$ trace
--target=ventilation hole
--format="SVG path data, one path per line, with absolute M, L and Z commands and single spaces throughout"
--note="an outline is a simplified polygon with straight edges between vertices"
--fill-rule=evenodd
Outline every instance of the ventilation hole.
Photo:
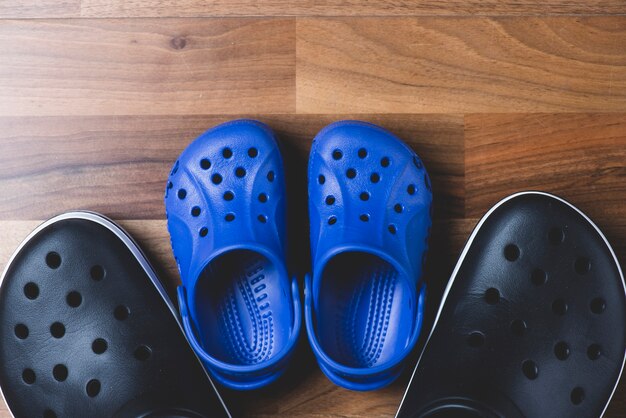
M 413 158 L 413 162 L 417 169 L 421 169 L 423 168 L 423 164 L 418 157 L 414 155 Z
M 235 217 L 234 213 L 230 213 L 226 214 L 224 219 L 228 222 L 232 222 L 235 218 Z
M 328 223 L 329 225 L 333 225 L 337 222 L 337 218 L 334 216 L 332 216 L 328 218 Z
M 54 322 L 50 327 L 50 332 L 53 337 L 58 339 L 63 337 L 65 334 L 65 327 L 62 323 L 58 322 Z
M 342 158 L 343 154 L 341 150 L 337 149 L 333 151 L 332 156 L 334 160 L 340 160 Z
M 504 254 L 506 259 L 511 262 L 515 261 L 519 258 L 520 254 L 520 250 L 519 249 L 516 245 L 512 244 L 508 244 L 505 248 L 504 250 Z
M 380 162 L 381 166 L 386 168 L 387 167 L 390 165 L 390 159 L 387 157 L 383 157 Z
M 49 409 L 45 409 L 43 413 L 43 418 L 57 418 L 57 415 L 53 410 Z
M 22 340 L 27 338 L 29 334 L 29 330 L 27 326 L 23 324 L 19 323 L 21 324 L 17 324 L 14 328 L 14 331 L 17 338 L 22 339 Z
M 216 173 L 211 176 L 211 180 L 213 184 L 218 185 L 222 182 L 222 177 L 220 174 Z
M 323 175 L 319 175 L 318 178 L 318 182 L 321 186 L 322 185 L 325 183 L 325 176 Z
M 486 302 L 491 305 L 494 305 L 498 303 L 500 299 L 500 295 L 499 291 L 495 288 L 490 288 L 485 291 L 484 297 Z
M 204 170 L 208 170 L 211 166 L 211 161 L 205 158 L 200 161 L 200 167 Z
M 402 213 L 404 208 L 403 207 L 400 203 L 394 205 L 394 211 L 397 213 Z
M 200 215 L 201 211 L 200 207 L 196 206 L 194 206 L 191 210 L 191 215 L 194 217 L 198 217 Z
M 538 376 L 538 368 L 536 364 L 531 360 L 525 360 L 522 364 L 522 369 L 523 373 L 528 379 L 533 380 L 537 378 Z
M 208 228 L 206 227 L 202 227 L 199 232 L 200 237 L 205 237 L 208 233 Z
M 362 192 L 360 195 L 360 199 L 363 201 L 368 201 L 370 197 L 370 194 L 367 192 Z
M 552 312 L 558 315 L 563 315 L 567 312 L 568 308 L 568 306 L 566 302 L 562 299 L 556 299 L 552 304 Z
M 258 197 L 258 200 L 262 203 L 263 203 L 267 202 L 268 198 L 267 194 L 263 193 L 260 193 Z
M 134 352 L 134 356 L 137 360 L 142 361 L 147 361 L 150 357 L 152 352 L 150 348 L 149 347 L 144 345 L 140 345 Z
M 591 311 L 595 314 L 601 314 L 606 308 L 606 303 L 604 299 L 599 297 L 595 298 L 591 301 L 590 306 Z
M 333 205 L 335 202 L 335 197 L 331 195 L 330 195 L 325 198 L 325 203 L 328 205 Z
M 58 364 L 54 366 L 53 371 L 53 376 L 57 381 L 62 382 L 66 380 L 68 376 L 68 370 L 66 366 L 61 364 Z
M 82 301 L 82 297 L 80 293 L 77 291 L 72 291 L 67 294 L 66 298 L 66 302 L 70 307 L 75 308 L 81 305 Z
M 546 272 L 541 269 L 538 268 L 533 270 L 531 274 L 531 281 L 534 285 L 539 286 L 545 284 L 547 280 L 547 276 Z
M 356 170 L 353 168 L 349 168 L 346 172 L 346 176 L 350 179 L 354 179 L 356 176 Z
M 571 401 L 574 405 L 578 405 L 582 403 L 583 402 L 585 398 L 585 394 L 584 389 L 580 387 L 577 387 L 572 390 L 570 397 Z
M 551 244 L 556 245 L 557 245 L 561 244 L 564 240 L 565 236 L 564 235 L 564 231 L 560 228 L 558 227 L 554 227 L 549 230 L 548 234 L 548 238 Z
M 118 305 L 114 310 L 114 318 L 121 321 L 127 319 L 130 313 L 130 311 L 128 307 L 123 305 Z
M 173 184 L 170 180 L 167 185 L 167 189 L 169 190 L 173 188 Z
M 275 178 L 275 174 L 274 171 L 270 171 L 269 173 L 268 171 L 267 177 L 268 181 L 273 182 Z
M 46 256 L 46 263 L 50 268 L 55 269 L 59 267 L 61 263 L 61 258 L 59 254 L 55 252 L 49 252 Z
M 432 188 L 429 176 L 425 173 L 424 176 L 424 182 L 427 189 L 428 190 L 430 191 Z
M 255 148 L 253 147 L 248 149 L 248 156 L 252 158 L 253 158 L 257 157 L 258 153 L 258 150 Z
M 24 287 L 24 293 L 27 298 L 31 300 L 32 300 L 36 299 L 39 295 L 39 290 L 38 286 L 34 283 L 32 282 L 28 282 Z
M 468 346 L 478 348 L 476 347 L 480 347 L 484 345 L 485 339 L 484 335 L 481 332 L 475 331 L 471 333 L 470 333 L 468 337 L 467 338 L 467 342 Z
M 562 341 L 557 343 L 554 347 L 554 353 L 558 360 L 565 360 L 569 357 L 570 353 L 570 349 L 567 343 Z
M 235 171 L 235 175 L 239 178 L 243 178 L 246 174 L 246 170 L 242 167 L 237 167 Z
M 366 158 L 368 154 L 366 149 L 364 148 L 360 148 L 358 151 L 358 157 L 362 159 Z
M 102 354 L 107 350 L 108 346 L 107 341 L 101 338 L 98 338 L 93 341 L 92 346 L 92 351 L 96 354 Z
M 89 397 L 93 397 L 97 396 L 100 392 L 101 388 L 101 384 L 99 380 L 95 379 L 92 379 L 87 383 L 86 388 L 86 392 Z
M 228 159 L 232 157 L 233 153 L 231 149 L 229 148 L 225 148 L 222 150 L 222 154 L 224 158 Z
M 575 262 L 575 271 L 579 274 L 584 274 L 588 273 L 591 269 L 591 264 L 590 260 L 585 257 L 578 257 Z
M 223 199 L 227 201 L 232 201 L 234 198 L 234 193 L 231 191 L 226 191 L 223 196 Z
M 392 234 L 396 234 L 397 230 L 396 226 L 392 224 L 391 223 L 388 227 L 389 232 Z
M 360 220 L 364 222 L 368 222 L 370 218 L 371 217 L 367 214 L 361 214 L 359 217 Z
M 414 184 L 410 184 L 407 188 L 407 193 L 410 195 L 414 195 L 416 192 L 416 186 Z
M 22 374 L 22 378 L 25 383 L 30 385 L 34 383 L 36 379 L 36 375 L 34 371 L 32 369 L 28 368 L 23 370 Z
M 267 222 L 268 218 L 266 215 L 260 214 L 257 218 L 259 222 L 263 223 L 264 225 Z
M 601 346 L 598 344 L 593 344 L 588 347 L 587 351 L 587 355 L 590 360 L 595 360 L 599 359 L 602 353 Z
M 176 162 L 170 173 L 170 176 L 176 174 L 178 170 L 179 166 L 179 161 L 176 161 Z
M 185 189 L 179 189 L 177 193 L 178 198 L 182 200 L 186 198 L 187 193 Z
M 375 184 L 376 182 L 377 184 L 380 180 L 380 175 L 377 173 L 372 173 L 370 177 L 370 181 Z
M 90 271 L 90 275 L 93 280 L 97 281 L 101 281 L 105 276 L 105 271 L 103 267 L 99 265 L 95 265 L 91 267 Z
M 517 336 L 523 336 L 526 332 L 527 328 L 527 324 L 523 320 L 519 319 L 515 319 L 517 320 L 512 321 L 510 327 L 512 333 Z

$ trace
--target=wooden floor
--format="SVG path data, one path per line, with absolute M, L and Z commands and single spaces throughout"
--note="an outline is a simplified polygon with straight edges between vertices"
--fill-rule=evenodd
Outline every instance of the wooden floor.
M 305 166 L 311 139 L 322 126 L 339 119 L 355 118 L 376 122 L 404 138 L 426 162 L 435 192 L 435 224 L 427 272 L 432 313 L 462 245 L 478 218 L 501 197 L 518 190 L 535 189 L 558 193 L 588 213 L 606 233 L 622 263 L 626 262 L 626 1 L 620 0 L 302 0 L 21 0 L 0 2 L 0 269 L 26 234 L 44 219 L 72 208 L 99 211 L 122 223 L 139 241 L 172 291 L 178 281 L 168 241 L 162 197 L 169 168 L 190 140 L 217 123 L 244 116 L 260 119 L 276 129 L 285 153 L 290 203 L 290 263 L 299 274 L 307 270 Z M 409 376 L 408 372 L 389 388 L 369 393 L 351 392 L 334 386 L 320 373 L 305 342 L 291 374 L 277 387 L 257 393 L 224 393 L 236 416 L 388 417 L 396 411 Z M 626 384 L 620 385 L 606 417 L 626 417 Z M 11 416 L 2 403 L 0 417 Z

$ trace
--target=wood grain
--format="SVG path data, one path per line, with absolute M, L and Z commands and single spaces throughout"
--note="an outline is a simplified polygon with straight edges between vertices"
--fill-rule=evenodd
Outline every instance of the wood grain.
M 331 113 L 354 112 L 374 113 L 527 112 L 626 111 L 626 16 L 585 18 L 576 17 L 472 18 L 385 18 L 297 19 L 297 111 L 301 113 Z
M 1 21 L 0 29 L 0 115 L 160 115 L 257 112 L 271 113 L 293 112 L 295 104 L 295 22 L 290 19 L 140 19 L 136 20 L 82 19 L 81 20 Z
M 0 18 L 39 18 L 43 17 L 48 18 L 75 17 L 80 15 L 81 11 L 81 0 L 22 0 L 18 1 L 4 0 L 0 0 Z

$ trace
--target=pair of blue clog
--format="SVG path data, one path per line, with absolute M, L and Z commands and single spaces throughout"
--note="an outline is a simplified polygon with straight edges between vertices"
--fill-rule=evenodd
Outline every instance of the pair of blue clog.
M 313 267 L 305 282 L 305 319 L 309 340 L 323 372 L 337 385 L 356 390 L 374 390 L 392 382 L 402 370 L 403 362 L 418 339 L 422 321 L 425 292 L 421 277 L 430 226 L 431 191 L 429 179 L 421 159 L 394 135 L 372 124 L 344 120 L 325 127 L 314 139 L 309 161 L 308 176 L 310 235 Z M 301 321 L 300 295 L 297 280 L 288 276 L 285 260 L 285 179 L 280 152 L 273 132 L 265 124 L 250 120 L 237 120 L 211 128 L 187 147 L 173 167 L 167 184 L 165 203 L 172 246 L 182 279 L 178 294 L 184 329 L 194 350 L 218 382 L 235 389 L 254 389 L 271 383 L 283 373 L 297 343 Z

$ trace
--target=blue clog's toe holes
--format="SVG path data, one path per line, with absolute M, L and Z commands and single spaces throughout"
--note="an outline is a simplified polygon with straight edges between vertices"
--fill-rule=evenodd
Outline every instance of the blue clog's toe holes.
M 466 341 L 468 346 L 475 348 L 482 347 L 485 343 L 485 337 L 483 333 L 478 331 L 474 331 L 469 334 Z
M 520 256 L 520 249 L 514 244 L 508 244 L 504 249 L 504 255 L 507 261 L 513 262 L 517 260 Z
M 234 198 L 235 197 L 233 192 L 231 191 L 226 191 L 223 195 L 223 199 L 226 201 L 232 201 Z
M 114 310 L 114 318 L 119 321 L 123 321 L 127 319 L 128 318 L 130 314 L 130 310 L 127 306 L 123 305 L 118 305 Z
M 337 149 L 335 149 L 332 154 L 332 157 L 333 159 L 338 161 L 339 160 L 343 157 L 343 153 L 341 150 Z
M 63 382 L 67 379 L 69 372 L 66 366 L 62 364 L 58 364 L 54 366 L 53 371 L 53 378 L 59 382 Z
M 177 197 L 181 200 L 184 200 L 186 198 L 187 194 L 186 190 L 184 189 L 179 189 L 177 193 Z
M 22 375 L 22 379 L 26 384 L 31 385 L 35 383 L 36 379 L 36 375 L 34 371 L 34 370 L 27 368 L 23 370 Z
M 268 195 L 265 193 L 260 193 L 258 197 L 259 202 L 264 203 L 266 203 L 268 200 Z
M 215 173 L 211 176 L 211 180 L 214 185 L 219 185 L 222 181 L 223 180 L 222 176 L 218 173 Z
M 248 156 L 251 158 L 256 158 L 258 155 L 258 150 L 255 148 L 253 147 L 248 149 Z
M 179 161 L 176 161 L 176 162 L 170 173 L 170 177 L 171 176 L 177 173 L 177 172 L 179 168 Z
M 388 224 L 388 231 L 393 235 L 395 235 L 397 232 L 397 228 L 394 224 L 390 224 L 389 226 Z
M 325 182 L 326 181 L 325 176 L 320 174 L 318 177 L 318 183 L 321 185 L 323 185 Z
M 92 343 L 92 350 L 95 354 L 100 355 L 104 353 L 108 348 L 108 344 L 106 340 L 102 338 L 96 338 Z
M 82 295 L 77 291 L 70 291 L 66 296 L 66 301 L 67 305 L 73 308 L 76 308 L 80 306 L 82 302 Z
M 231 149 L 229 148 L 224 148 L 222 151 L 222 155 L 225 159 L 229 159 L 232 157 L 233 153 Z
M 429 176 L 425 172 L 424 177 L 424 181 L 426 189 L 430 191 L 432 190 L 432 188 Z
M 85 388 L 86 392 L 89 397 L 95 397 L 100 393 L 101 389 L 101 383 L 100 381 L 96 379 L 91 379 L 87 384 Z
M 380 175 L 377 173 L 372 173 L 370 176 L 370 181 L 374 184 L 378 183 L 380 180 Z
M 413 162 L 415 166 L 417 169 L 421 169 L 423 168 L 423 164 L 419 159 L 418 157 L 414 155 L 413 158 Z
M 353 168 L 349 168 L 346 172 L 346 177 L 349 179 L 353 179 L 356 177 L 357 173 L 355 169 Z
M 493 305 L 497 304 L 500 300 L 500 292 L 495 288 L 490 288 L 486 290 L 484 295 L 484 299 L 488 304 Z
M 134 357 L 138 360 L 144 362 L 150 359 L 152 352 L 151 348 L 145 345 L 141 345 L 137 347 L 133 353 Z
M 259 222 L 263 224 L 267 223 L 268 217 L 266 215 L 260 214 L 257 218 Z
M 416 186 L 413 184 L 411 184 L 407 186 L 407 193 L 412 196 L 413 195 L 415 195 L 416 191 Z
M 394 205 L 394 211 L 399 214 L 403 212 L 404 208 L 400 203 Z
M 204 227 L 202 227 L 199 231 L 198 233 L 200 237 L 206 237 L 208 233 L 208 228 Z
M 602 349 L 600 345 L 598 344 L 592 344 L 588 347 L 587 351 L 587 355 L 590 360 L 594 361 L 600 358 L 600 357 L 602 353 Z
M 195 206 L 191 209 L 191 213 L 192 217 L 198 217 L 201 213 L 201 208 L 197 206 Z
M 208 159 L 205 158 L 200 161 L 200 165 L 201 169 L 206 170 L 207 170 L 211 167 L 211 163 L 209 159 Z
M 61 257 L 58 253 L 54 252 L 49 252 L 46 256 L 45 260 L 47 265 L 52 269 L 56 269 L 60 266 L 62 261 Z
M 576 387 L 571 391 L 570 398 L 571 402 L 575 405 L 579 405 L 583 402 L 585 398 L 585 394 L 584 389 L 580 387 Z
M 62 323 L 58 322 L 54 322 L 50 327 L 50 333 L 54 338 L 58 339 L 62 338 L 65 334 L 66 330 L 65 327 Z
M 24 287 L 24 294 L 28 299 L 32 300 L 36 299 L 39 295 L 39 288 L 35 283 L 31 282 L 28 282 Z
M 327 223 L 328 221 L 328 224 L 332 226 L 332 225 L 336 224 L 337 220 L 336 216 L 331 216 L 330 218 L 329 216 Z
M 554 300 L 552 304 L 552 310 L 554 314 L 561 316 L 566 314 L 568 310 L 568 305 L 564 299 L 558 299 Z
M 383 157 L 380 162 L 381 167 L 385 168 L 389 167 L 389 166 L 391 162 L 389 158 L 387 157 Z
M 566 360 L 570 355 L 570 349 L 569 345 L 565 342 L 561 341 L 554 345 L 554 354 L 556 358 L 562 361 Z
M 538 367 L 534 361 L 530 360 L 525 360 L 522 364 L 522 371 L 525 377 L 529 379 L 530 380 L 535 380 L 538 376 L 539 372 Z
M 242 167 L 237 167 L 235 171 L 235 173 L 236 177 L 241 178 L 245 177 L 246 173 L 246 170 Z
M 360 148 L 358 151 L 358 157 L 361 159 L 365 159 L 367 157 L 368 153 L 366 149 L 364 148 Z
M 16 337 L 21 340 L 28 338 L 29 334 L 29 330 L 27 326 L 25 324 L 19 323 L 14 328 L 14 332 Z
M 165 197 L 167 198 L 169 196 L 169 192 L 173 187 L 173 183 L 170 181 L 168 181 L 166 191 Z
M 370 193 L 368 192 L 361 192 L 359 198 L 360 196 L 360 200 L 366 202 L 364 201 L 368 201 L 370 197 Z
M 325 200 L 326 205 L 333 205 L 335 202 L 335 197 L 331 195 L 330 195 L 326 197 Z
M 531 276 L 531 282 L 536 286 L 540 286 L 546 283 L 547 281 L 547 273 L 543 270 L 539 268 L 537 268 L 532 271 Z
M 231 222 L 235 220 L 235 214 L 233 213 L 227 213 L 224 218 L 226 222 Z
M 510 328 L 512 333 L 517 336 L 520 337 L 524 336 L 527 330 L 527 325 L 525 321 L 520 319 L 516 319 L 511 322 Z
M 275 179 L 275 175 L 274 171 L 269 171 L 267 175 L 267 178 L 269 182 L 273 182 Z
M 574 264 L 575 270 L 578 274 L 583 275 L 588 273 L 591 269 L 591 262 L 588 258 L 584 257 L 577 257 Z
M 370 215 L 368 214 L 361 214 L 359 217 L 359 219 L 363 222 L 368 222 L 370 219 Z
M 599 314 L 603 313 L 606 309 L 606 303 L 604 299 L 600 297 L 598 297 L 593 299 L 590 303 L 590 308 L 591 312 L 595 314 Z

